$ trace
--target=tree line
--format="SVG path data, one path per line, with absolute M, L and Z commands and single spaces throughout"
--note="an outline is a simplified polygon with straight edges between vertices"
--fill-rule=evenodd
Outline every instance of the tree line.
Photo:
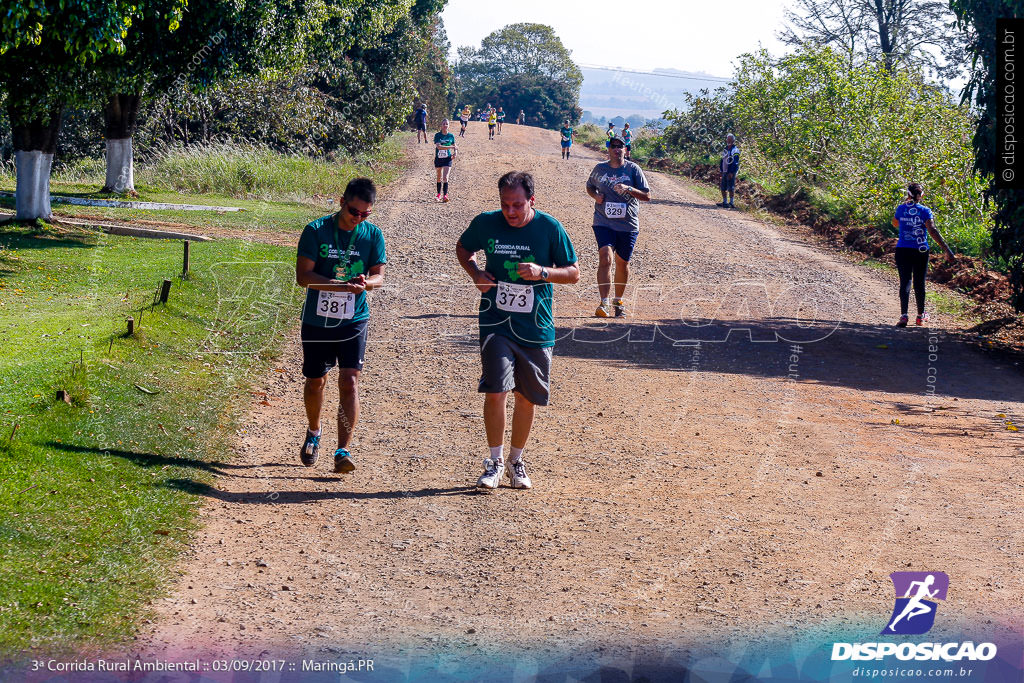
M 997 188 L 996 91 L 996 17 L 1024 17 L 1023 0 L 810 0 L 797 0 L 780 35 L 794 50 L 778 58 L 763 50 L 741 55 L 729 87 L 687 95 L 684 108 L 663 113 L 669 123 L 653 145 L 661 153 L 685 160 L 715 162 L 726 132 L 737 133 L 744 149 L 744 168 L 769 192 L 790 192 L 803 187 L 826 214 L 841 220 L 859 220 L 887 226 L 908 181 L 922 182 L 942 224 L 958 250 L 977 256 L 1010 275 L 1015 309 L 1024 311 L 1024 191 Z M 962 92 L 953 92 L 944 84 L 958 78 L 967 82 Z
M 106 155 L 106 191 L 133 191 L 134 139 L 141 123 L 149 142 L 202 141 L 220 135 L 237 139 L 255 139 L 289 152 L 298 149 L 313 153 L 353 152 L 376 144 L 403 123 L 411 94 L 420 84 L 429 98 L 448 89 L 449 71 L 440 46 L 439 15 L 445 0 L 66 0 L 9 0 L 7 16 L 0 20 L 0 95 L 10 131 L 10 148 L 16 164 L 16 206 L 18 219 L 50 218 L 49 176 L 63 123 L 74 126 L 69 142 L 87 147 L 102 137 Z

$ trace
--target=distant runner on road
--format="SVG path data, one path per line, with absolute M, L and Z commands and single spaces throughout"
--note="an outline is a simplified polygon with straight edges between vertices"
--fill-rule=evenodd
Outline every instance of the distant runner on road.
M 739 169 L 740 159 L 740 150 L 735 144 L 735 137 L 729 133 L 726 137 L 726 145 L 721 154 L 720 169 L 721 176 L 720 185 L 722 196 L 722 202 L 717 205 L 726 208 L 734 208 L 734 196 L 735 180 Z M 726 197 L 728 192 L 728 202 Z
M 461 125 L 460 133 L 460 137 L 464 137 L 468 123 L 471 117 L 471 109 L 467 104 L 462 110 L 459 118 Z
M 427 109 L 425 103 L 416 110 L 414 117 L 417 133 L 417 143 L 420 143 L 421 133 L 422 135 L 422 143 L 428 143 L 426 128 L 427 120 Z
M 501 210 L 486 212 L 475 217 L 459 239 L 456 248 L 458 260 L 480 292 L 479 324 L 482 371 L 478 391 L 485 394 L 483 415 L 490 454 L 484 461 L 484 471 L 477 484 L 480 489 L 496 489 L 506 471 L 503 452 L 506 421 L 506 401 L 509 390 L 515 393 L 508 472 L 512 488 L 532 488 L 523 456 L 534 418 L 534 407 L 548 405 L 550 368 L 555 337 L 551 284 L 574 284 L 580 277 L 575 250 L 563 226 L 552 216 L 534 209 L 534 181 L 529 173 L 512 171 L 502 176 L 498 183 Z M 486 252 L 486 264 L 482 269 L 477 260 L 477 251 Z
M 951 261 L 955 260 L 955 256 L 934 224 L 932 210 L 920 203 L 924 190 L 920 183 L 908 184 L 906 201 L 896 208 L 892 225 L 899 230 L 899 237 L 895 249 L 894 257 L 899 276 L 899 294 L 901 314 L 897 327 L 906 327 L 908 322 L 909 295 L 912 281 L 916 300 L 917 310 L 916 326 L 921 326 L 928 321 L 928 315 L 925 309 L 925 282 L 930 252 L 928 234 L 932 235 L 945 251 L 947 260 Z
M 502 125 L 506 115 L 501 106 L 499 106 L 497 112 L 497 134 L 501 136 Z
M 614 123 L 609 122 L 608 127 L 606 131 L 606 150 L 609 146 L 609 142 L 614 138 L 617 137 Z
M 440 130 L 435 134 L 433 140 L 435 145 L 434 164 L 436 171 L 436 201 L 448 202 L 448 179 L 457 150 L 454 135 L 449 132 L 449 119 L 443 119 Z
M 379 227 L 365 220 L 371 213 L 377 195 L 374 183 L 369 178 L 356 178 L 348 183 L 337 213 L 319 218 L 306 226 L 299 240 L 296 267 L 296 283 L 307 290 L 301 317 L 302 369 L 305 380 L 303 398 L 308 421 L 307 433 L 300 454 L 301 464 L 313 467 L 318 459 L 322 428 L 320 420 L 327 374 L 336 364 L 339 368 L 340 400 L 338 411 L 338 446 L 334 455 L 334 473 L 345 473 L 355 470 L 354 458 L 348 449 L 359 417 L 358 379 L 363 366 L 370 314 L 365 292 L 383 286 L 386 257 L 384 240 Z
M 520 110 L 520 111 L 517 117 L 517 122 L 516 120 L 517 125 L 524 125 L 525 123 L 525 114 L 523 110 Z
M 595 313 L 597 317 L 607 318 L 613 315 L 609 302 L 611 268 L 614 254 L 615 270 L 615 299 L 611 302 L 615 317 L 627 316 L 623 297 L 629 277 L 629 263 L 639 232 L 638 201 L 651 201 L 650 189 L 642 169 L 635 163 L 624 159 L 625 143 L 621 137 L 612 137 L 608 142 L 609 161 L 596 164 L 587 181 L 585 190 L 595 201 L 593 228 L 599 249 L 599 262 L 597 277 L 600 303 Z
M 560 143 L 561 145 L 562 159 L 568 159 L 570 156 L 571 147 L 575 136 L 573 129 L 570 125 L 570 121 L 566 118 L 560 131 L 561 139 Z
M 625 146 L 625 159 L 631 159 L 631 144 L 633 133 L 628 122 L 624 124 L 622 136 Z
M 495 138 L 495 132 L 497 124 L 497 113 L 494 109 L 490 109 L 487 115 L 488 131 L 488 136 L 491 141 Z

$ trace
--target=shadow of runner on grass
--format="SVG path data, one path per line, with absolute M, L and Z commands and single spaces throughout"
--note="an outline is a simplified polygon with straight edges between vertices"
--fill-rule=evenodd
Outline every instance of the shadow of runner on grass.
M 259 504 L 297 504 L 329 500 L 386 500 L 458 495 L 477 495 L 477 487 L 467 486 L 447 488 L 428 488 L 415 490 L 365 491 L 280 491 L 234 492 L 220 490 L 211 485 L 189 479 L 170 479 L 158 485 L 167 488 L 171 488 L 195 495 L 199 495 L 230 503 Z M 340 478 L 318 477 L 313 481 L 334 482 L 342 482 Z
M 95 456 L 110 456 L 124 459 L 145 468 L 169 466 L 196 469 L 220 475 L 229 475 L 225 470 L 234 469 L 254 469 L 255 466 L 228 463 L 217 461 L 206 461 L 176 456 L 166 456 L 152 453 L 85 446 L 48 441 L 44 445 L 49 448 L 69 453 L 84 454 Z M 282 467 L 287 465 L 279 463 L 267 463 L 256 467 Z

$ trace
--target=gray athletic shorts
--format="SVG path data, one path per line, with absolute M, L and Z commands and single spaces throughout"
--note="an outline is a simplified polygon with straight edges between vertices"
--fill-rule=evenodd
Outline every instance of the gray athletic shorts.
M 501 393 L 515 390 L 535 405 L 547 406 L 549 398 L 549 378 L 553 347 L 539 348 L 522 346 L 507 337 L 493 332 L 485 338 L 481 346 L 482 374 L 478 389 L 479 393 Z

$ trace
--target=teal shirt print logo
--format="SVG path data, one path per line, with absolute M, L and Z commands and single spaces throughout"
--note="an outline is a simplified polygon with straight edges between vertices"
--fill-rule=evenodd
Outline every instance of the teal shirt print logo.
M 364 273 L 365 267 L 363 260 L 360 259 L 348 265 L 348 267 L 340 263 L 335 266 L 335 279 L 346 280 Z
M 520 262 L 515 262 L 507 260 L 504 263 L 504 267 L 508 274 L 509 279 L 514 282 L 522 277 L 519 274 L 517 269 Z M 522 263 L 533 263 L 535 260 L 533 255 L 530 255 L 521 260 Z

